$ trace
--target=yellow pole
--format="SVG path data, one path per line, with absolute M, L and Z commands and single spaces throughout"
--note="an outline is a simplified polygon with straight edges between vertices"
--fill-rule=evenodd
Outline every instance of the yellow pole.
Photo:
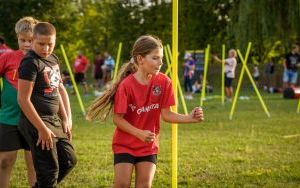
M 0 91 L 2 91 L 3 87 L 3 81 L 1 77 L 0 79 Z
M 205 50 L 205 55 L 204 70 L 204 74 L 202 80 L 202 86 L 201 95 L 200 102 L 200 106 L 203 106 L 203 102 L 205 97 L 206 87 L 207 76 L 208 64 L 209 59 L 210 45 L 208 44 L 207 48 Z
M 266 106 L 258 89 L 257 88 L 257 87 L 249 70 L 247 66 L 246 61 L 244 61 L 242 56 L 239 50 L 238 49 L 238 53 L 243 65 L 243 67 L 245 67 L 246 72 L 248 76 L 255 91 L 257 95 L 264 110 L 268 117 L 270 117 L 270 114 Z
M 187 116 L 188 112 L 187 107 L 183 94 L 183 93 L 179 80 L 178 76 L 177 75 L 177 80 L 178 84 L 176 85 L 178 85 L 179 97 L 180 97 L 184 112 Z M 164 51 L 167 64 L 169 70 L 170 67 L 171 67 L 170 58 L 168 57 L 172 57 L 171 52 L 172 51 L 168 50 L 168 51 L 167 53 L 167 48 L 169 49 L 169 46 L 167 47 L 164 47 Z M 172 77 L 171 73 L 170 72 L 170 77 Z
M 172 78 L 174 94 L 176 102 L 176 105 L 171 109 L 175 112 L 177 112 L 177 106 L 178 102 L 177 95 L 177 79 L 176 79 L 178 75 L 178 63 L 177 65 L 178 57 L 178 0 L 173 0 L 172 3 L 172 50 L 173 54 L 172 59 Z M 178 125 L 173 123 L 172 126 L 172 188 L 177 188 L 177 184 L 178 162 L 178 157 L 177 159 L 178 153 Z
M 225 46 L 223 43 L 222 48 L 222 68 L 221 73 L 222 71 L 221 80 L 221 101 L 224 106 L 225 96 L 224 98 L 225 94 L 225 88 L 224 90 L 225 86 L 225 75 L 224 70 L 225 64 L 223 63 L 225 59 L 225 52 L 226 54 L 225 50 Z
M 240 89 L 242 83 L 243 77 L 245 70 L 245 66 L 242 66 L 242 67 L 238 83 L 237 88 L 235 92 L 234 97 L 232 104 L 230 113 L 229 118 L 231 121 L 233 116 L 233 115 L 236 105 L 237 99 Z M 245 61 L 245 63 L 247 62 L 249 55 L 252 43 L 250 42 L 249 41 L 248 45 L 244 61 Z M 238 52 L 239 54 L 239 49 Z
M 299 99 L 297 109 L 297 113 L 299 113 L 300 111 L 300 97 Z
M 84 116 L 86 113 L 81 97 L 76 83 L 74 77 L 73 72 L 70 65 L 63 46 L 64 45 L 60 45 L 61 49 L 61 50 L 63 54 L 64 59 L 67 66 L 68 72 L 69 70 L 71 80 L 76 94 L 77 98 L 79 102 L 80 107 L 83 114 Z
M 172 58 L 172 55 L 169 44 L 167 44 L 167 48 L 165 45 L 164 50 L 166 53 L 165 52 L 166 56 L 165 54 L 166 58 L 168 57 L 169 59 L 169 57 Z M 171 71 L 172 71 L 172 67 L 170 65 L 169 67 L 169 63 L 166 71 L 165 74 L 172 74 Z
M 116 65 L 114 71 L 113 82 L 114 82 L 117 76 L 118 69 L 119 67 L 120 59 L 122 48 L 122 42 L 119 43 L 117 58 L 116 63 Z

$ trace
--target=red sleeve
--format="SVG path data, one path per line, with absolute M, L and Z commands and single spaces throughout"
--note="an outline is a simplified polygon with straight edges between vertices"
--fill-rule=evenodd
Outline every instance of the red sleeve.
M 119 114 L 125 114 L 127 112 L 128 104 L 128 94 L 124 85 L 124 84 L 121 83 L 118 87 L 117 91 L 114 98 L 114 113 Z
M 0 56 L 0 77 L 3 77 L 5 72 L 5 67 L 7 60 L 7 56 L 8 55 L 4 54 Z
M 164 91 L 163 96 L 161 106 L 163 108 L 165 108 L 175 105 L 175 100 L 173 88 L 171 80 L 168 78 L 166 82 L 168 83 L 166 83 L 165 92 Z

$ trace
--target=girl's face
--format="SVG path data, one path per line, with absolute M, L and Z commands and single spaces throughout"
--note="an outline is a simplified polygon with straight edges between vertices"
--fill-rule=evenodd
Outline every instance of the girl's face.
M 148 74 L 150 74 L 154 75 L 158 74 L 163 63 L 162 58 L 163 60 L 163 49 L 161 48 L 157 48 L 152 51 L 144 57 L 140 56 L 140 55 L 137 57 L 138 61 L 139 69 L 140 67 L 142 71 Z

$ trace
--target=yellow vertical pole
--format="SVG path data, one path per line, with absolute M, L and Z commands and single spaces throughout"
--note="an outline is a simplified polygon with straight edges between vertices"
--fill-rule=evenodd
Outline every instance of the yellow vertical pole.
M 225 53 L 226 53 L 225 49 L 225 45 L 223 43 L 222 48 L 222 68 L 221 73 L 222 71 L 221 80 L 221 102 L 224 106 L 225 96 L 224 98 L 225 94 L 225 88 L 224 90 L 225 86 L 225 75 L 224 71 L 225 73 L 224 68 L 225 66 L 223 62 L 224 62 L 225 58 Z
M 300 113 L 300 99 L 299 97 L 297 109 L 297 113 Z
M 186 102 L 184 98 L 183 92 L 180 84 L 178 76 L 177 75 L 178 89 L 179 95 L 182 105 L 185 115 L 186 114 L 187 116 L 188 112 Z M 170 56 L 171 57 L 172 57 L 171 52 L 169 46 L 168 47 L 164 47 L 164 51 L 167 64 L 168 68 L 166 69 L 171 70 Z M 171 78 L 172 76 L 170 71 L 169 71 L 167 72 L 166 70 L 166 75 L 169 72 L 170 76 Z
M 63 45 L 60 45 L 63 56 L 69 72 L 72 83 L 76 94 L 77 98 L 79 102 L 80 107 L 83 114 L 84 116 L 86 113 L 81 97 L 81 95 L 80 94 L 76 83 L 74 77 L 71 67 L 65 52 Z
M 3 81 L 1 77 L 0 79 L 0 91 L 2 91 L 3 87 Z
M 178 101 L 177 96 L 177 79 L 176 79 L 178 75 L 178 63 L 177 65 L 178 57 L 178 0 L 173 0 L 172 3 L 172 53 L 172 75 L 173 89 L 176 102 L 176 105 L 171 109 L 175 112 L 177 112 L 177 105 Z M 177 183 L 178 163 L 177 165 L 178 159 L 177 157 L 178 153 L 178 125 L 173 123 L 172 126 L 172 188 L 177 188 Z
M 235 92 L 232 104 L 230 113 L 229 118 L 231 121 L 233 116 L 233 115 L 236 105 L 237 99 L 240 89 L 242 83 L 243 77 L 245 71 L 245 67 L 243 65 L 241 71 L 241 73 L 240 74 L 238 83 L 237 88 Z M 247 62 L 249 55 L 252 43 L 250 42 L 249 41 L 248 45 L 244 61 Z M 239 50 L 238 51 L 239 53 Z
M 202 80 L 202 87 L 200 101 L 200 106 L 203 106 L 203 102 L 205 97 L 206 87 L 207 75 L 208 65 L 209 57 L 210 49 L 210 45 L 208 44 L 207 48 L 205 50 L 205 57 L 204 68 L 204 72 Z
M 121 53 L 122 49 L 122 42 L 120 42 L 118 48 L 117 58 L 115 68 L 114 70 L 113 81 L 114 82 L 116 78 L 119 66 Z
M 165 73 L 166 74 L 171 74 L 169 75 L 173 74 L 170 72 L 172 72 L 172 68 L 173 67 L 169 66 L 171 64 L 171 60 L 170 60 L 172 57 L 172 56 L 169 44 L 166 44 L 168 45 L 164 47 L 164 50 L 166 58 L 169 58 L 169 62 L 170 64 L 169 63 L 167 69 Z

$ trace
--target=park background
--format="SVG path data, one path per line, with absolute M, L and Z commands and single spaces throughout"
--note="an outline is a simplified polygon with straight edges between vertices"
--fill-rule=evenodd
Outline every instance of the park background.
M 270 119 L 266 116 L 246 75 L 242 87 L 241 95 L 247 96 L 250 100 L 238 100 L 236 111 L 232 120 L 228 119 L 231 103 L 222 105 L 220 99 L 211 96 L 211 100 L 204 101 L 205 122 L 193 125 L 179 125 L 178 187 L 300 187 L 300 159 L 299 116 L 296 112 L 297 100 L 289 100 L 283 99 L 281 94 L 270 94 L 261 90 L 262 95 L 271 114 Z M 64 62 L 59 46 L 63 44 L 71 63 L 78 50 L 81 50 L 92 60 L 96 51 L 108 51 L 116 58 L 119 41 L 123 43 L 123 48 L 121 56 L 121 63 L 129 59 L 131 46 L 138 36 L 145 34 L 151 34 L 156 35 L 162 39 L 164 44 L 171 44 L 172 35 L 172 5 L 170 0 L 131 0 L 125 1 L 116 0 L 0 0 L 0 35 L 4 36 L 9 46 L 16 49 L 17 40 L 14 31 L 14 23 L 23 16 L 33 16 L 39 20 L 52 22 L 57 29 L 57 47 L 55 51 Z M 300 0 L 284 0 L 180 0 L 179 5 L 179 66 L 185 50 L 200 50 L 211 44 L 211 53 L 221 55 L 221 45 L 225 44 L 227 48 L 238 48 L 244 55 L 248 42 L 253 43 L 248 64 L 259 64 L 261 71 L 271 57 L 276 59 L 277 86 L 281 85 L 281 67 L 283 57 L 290 49 L 292 43 L 299 42 L 300 23 Z M 89 122 L 83 117 L 75 96 L 71 96 L 71 101 L 73 113 L 73 141 L 79 161 L 75 169 L 62 183 L 61 187 L 111 187 L 113 176 L 113 165 L 111 147 L 111 142 L 114 126 L 110 119 L 106 122 Z M 163 123 L 161 133 L 161 152 L 153 187 L 171 187 L 171 128 L 169 124 Z M 26 187 L 26 178 L 21 151 L 12 175 L 12 187 Z M 218 95 L 220 91 L 221 67 L 210 60 L 208 78 L 214 87 L 214 95 Z M 189 111 L 193 107 L 199 105 L 199 95 L 195 95 L 194 99 L 188 102 Z M 93 99 L 93 95 L 83 98 L 86 109 Z M 239 76 L 241 65 L 239 63 L 237 72 Z M 179 111 L 183 111 L 179 104 Z

